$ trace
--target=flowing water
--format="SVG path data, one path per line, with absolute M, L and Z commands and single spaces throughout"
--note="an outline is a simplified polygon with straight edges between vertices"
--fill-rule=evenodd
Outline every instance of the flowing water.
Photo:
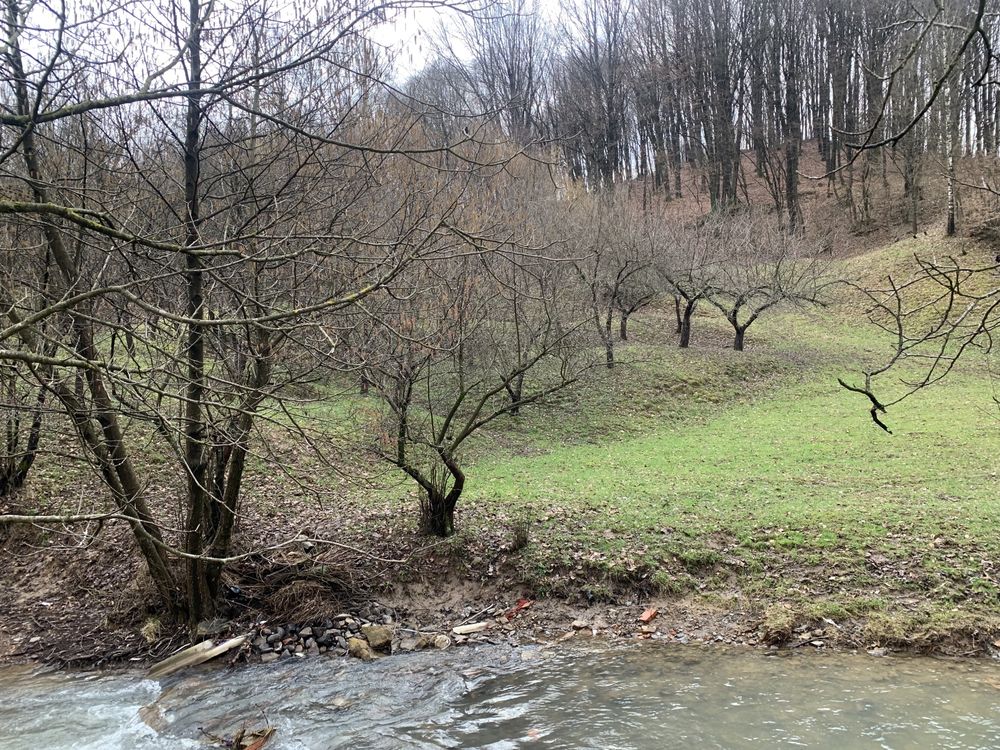
M 190 672 L 157 682 L 129 672 L 110 675 L 31 672 L 23 669 L 0 669 L 0 750 L 169 749 L 205 747 L 209 735 L 231 735 L 244 721 L 254 728 L 268 723 L 278 728 L 266 750 L 292 749 L 493 748 L 776 748 L 1000 748 L 1000 665 L 985 661 L 956 661 L 793 652 L 775 653 L 646 645 L 624 648 L 476 648 L 393 657 L 368 664 L 342 659 L 321 659 L 232 670 L 216 668 Z

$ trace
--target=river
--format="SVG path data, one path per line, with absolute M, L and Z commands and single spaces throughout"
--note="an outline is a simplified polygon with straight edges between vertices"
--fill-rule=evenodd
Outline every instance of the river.
M 129 672 L 109 674 L 45 672 L 13 667 L 0 670 L 0 750 L 111 750 L 205 748 L 207 735 L 229 735 L 244 722 L 255 728 L 269 722 L 277 730 L 266 750 L 437 748 L 637 748 L 895 748 L 1000 748 L 1000 665 L 993 662 L 801 652 L 765 652 L 643 644 L 629 647 L 471 648 L 397 656 L 366 664 L 354 660 L 325 658 L 235 669 L 203 668 L 157 682 Z

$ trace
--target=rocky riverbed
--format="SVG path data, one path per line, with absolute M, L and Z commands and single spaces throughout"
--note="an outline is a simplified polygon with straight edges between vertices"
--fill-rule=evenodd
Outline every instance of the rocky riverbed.
M 475 623 L 465 628 L 474 632 L 463 633 L 463 625 L 456 626 L 451 633 L 416 628 L 400 621 L 397 612 L 391 607 L 372 602 L 356 613 L 340 613 L 314 622 L 273 624 L 267 623 L 255 623 L 243 653 L 247 660 L 269 663 L 284 659 L 316 657 L 326 654 L 342 657 L 349 656 L 369 661 L 379 656 L 430 649 L 446 649 L 456 644 L 485 641 L 490 638 L 484 631 L 492 629 L 493 623 Z
M 614 607 L 588 611 L 552 609 L 551 603 L 521 598 L 509 604 L 496 603 L 482 608 L 464 607 L 445 620 L 438 611 L 431 627 L 424 624 L 427 620 L 378 602 L 371 602 L 351 612 L 342 612 L 304 622 L 260 622 L 241 626 L 236 623 L 219 623 L 214 634 L 220 638 L 249 633 L 236 655 L 230 657 L 231 664 L 239 661 L 268 663 L 323 656 L 356 658 L 366 661 L 394 654 L 428 650 L 443 650 L 466 644 L 548 642 L 579 638 L 659 640 L 681 643 L 712 643 L 732 645 L 761 645 L 754 637 L 741 637 L 731 630 L 725 634 L 699 629 L 686 630 L 674 621 L 659 620 L 656 607 Z

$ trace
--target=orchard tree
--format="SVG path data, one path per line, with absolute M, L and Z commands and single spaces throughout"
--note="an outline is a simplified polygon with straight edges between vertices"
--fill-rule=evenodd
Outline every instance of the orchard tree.
M 715 227 L 726 220 L 718 218 L 711 218 L 699 224 L 684 224 L 661 217 L 656 224 L 656 231 L 652 236 L 655 270 L 667 291 L 674 297 L 680 348 L 688 348 L 691 340 L 693 315 L 699 303 L 707 299 L 711 287 L 713 266 L 718 250 Z
M 631 206 L 627 196 L 623 193 L 618 195 L 602 194 L 595 196 L 584 194 L 557 207 L 565 235 L 565 252 L 576 271 L 582 304 L 587 311 L 604 352 L 606 368 L 614 368 L 616 339 L 627 339 L 627 317 L 650 303 L 655 295 L 650 283 L 651 256 L 646 235 L 648 228 L 637 210 Z M 615 331 L 614 320 L 617 313 L 620 317 L 619 331 Z
M 561 265 L 526 259 L 524 253 L 471 247 L 459 243 L 438 249 L 451 258 L 413 266 L 394 284 L 395 294 L 381 298 L 379 306 L 366 305 L 364 314 L 377 324 L 374 347 L 369 341 L 365 355 L 373 389 L 380 396 L 384 409 L 375 446 L 378 455 L 410 477 L 419 486 L 421 528 L 427 533 L 445 537 L 455 532 L 455 510 L 468 482 L 462 452 L 469 438 L 501 417 L 537 403 L 576 382 L 583 369 L 574 335 L 575 327 L 560 319 L 556 301 Z
M 706 296 L 708 301 L 722 312 L 734 330 L 733 349 L 743 351 L 747 329 L 763 315 L 779 305 L 822 305 L 821 293 L 824 286 L 822 270 L 814 253 L 809 253 L 803 240 L 781 228 L 776 222 L 756 217 L 743 216 L 712 222 L 710 233 L 719 250 L 708 272 L 710 280 Z

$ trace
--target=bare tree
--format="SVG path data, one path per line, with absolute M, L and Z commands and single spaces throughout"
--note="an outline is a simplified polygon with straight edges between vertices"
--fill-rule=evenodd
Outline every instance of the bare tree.
M 379 307 L 365 306 L 365 313 L 376 324 L 377 347 L 368 347 L 365 357 L 373 386 L 385 408 L 375 449 L 382 459 L 399 468 L 419 486 L 421 494 L 421 526 L 428 533 L 446 537 L 455 531 L 455 509 L 468 483 L 461 453 L 468 439 L 503 415 L 515 412 L 575 383 L 581 372 L 572 338 L 575 328 L 561 321 L 555 304 L 559 267 L 547 262 L 526 262 L 520 254 L 468 252 L 469 248 L 455 247 L 444 251 L 454 255 L 450 261 L 412 267 L 400 281 L 395 295 L 383 299 Z
M 626 339 L 628 316 L 649 303 L 655 294 L 648 284 L 651 261 L 649 242 L 644 237 L 647 229 L 638 211 L 631 207 L 626 195 L 605 195 L 592 200 L 586 195 L 559 208 L 566 235 L 566 250 L 578 275 L 583 302 L 605 354 L 605 363 L 609 369 L 615 367 L 615 346 L 617 338 Z M 615 314 L 622 315 L 618 333 L 614 329 Z
M 710 285 L 706 296 L 709 302 L 722 312 L 734 330 L 733 349 L 739 351 L 744 349 L 746 331 L 763 314 L 781 304 L 800 305 L 821 303 L 820 293 L 823 286 L 821 270 L 813 254 L 805 252 L 803 240 L 782 230 L 775 222 L 744 216 L 713 222 L 711 231 L 719 248 L 710 271 Z
M 968 154 L 986 145 L 994 152 L 996 113 L 980 107 L 981 101 L 995 102 L 997 58 L 998 18 L 986 0 L 977 0 L 966 7 L 940 3 L 912 8 L 911 15 L 891 27 L 899 52 L 880 74 L 883 94 L 864 126 L 849 134 L 857 155 L 902 146 L 916 161 L 937 107 L 943 126 L 949 185 L 948 231 L 953 230 L 955 190 L 961 182 L 953 177 L 956 130 L 956 79 L 960 74 L 966 85 L 966 106 L 961 111 Z M 865 287 L 861 290 L 870 301 L 869 318 L 893 337 L 892 352 L 880 366 L 863 370 L 861 385 L 839 381 L 843 387 L 865 395 L 871 405 L 870 413 L 875 424 L 889 431 L 879 415 L 917 391 L 944 378 L 968 352 L 992 352 L 992 332 L 996 330 L 1000 289 L 995 276 L 1000 257 L 978 263 L 960 260 L 943 253 L 938 257 L 917 257 L 913 275 L 901 280 L 888 275 L 883 288 Z M 921 374 L 904 379 L 902 389 L 890 397 L 875 393 L 881 378 L 905 361 L 922 365 Z M 915 232 L 919 194 L 913 167 L 908 170 L 911 227 Z M 967 187 L 1000 195 L 997 187 L 985 181 Z M 973 128 L 981 136 L 972 137 Z
M 263 402 L 279 400 L 284 389 L 302 377 L 304 334 L 328 315 L 380 292 L 410 264 L 426 256 L 446 228 L 448 213 L 433 213 L 402 185 L 384 185 L 375 173 L 394 160 L 437 174 L 439 162 L 426 167 L 421 160 L 446 154 L 460 163 L 476 157 L 466 134 L 451 144 L 412 143 L 419 116 L 384 106 L 383 69 L 364 32 L 397 6 L 393 3 L 317 8 L 293 18 L 255 1 L 223 7 L 199 2 L 162 8 L 126 3 L 68 21 L 65 14 L 9 0 L 4 7 L 4 154 L 5 195 L 0 206 L 35 234 L 36 263 L 5 279 L 0 294 L 7 325 L 0 330 L 0 360 L 19 364 L 59 404 L 109 491 L 113 511 L 98 505 L 81 520 L 103 515 L 127 521 L 164 607 L 193 624 L 215 613 L 223 567 L 232 557 L 244 477 Z M 179 508 L 169 508 L 147 489 L 144 445 L 154 439 L 175 462 L 176 478 L 184 487 Z M 129 30 L 139 37 L 123 58 L 118 39 Z M 135 10 L 144 11 L 143 24 L 135 26 Z
M 657 231 L 654 236 L 655 270 L 670 294 L 674 297 L 680 348 L 688 348 L 691 341 L 693 315 L 699 303 L 707 298 L 713 281 L 712 268 L 718 249 L 713 227 L 723 220 L 714 218 L 695 226 L 669 222 L 661 219 L 657 225 Z

